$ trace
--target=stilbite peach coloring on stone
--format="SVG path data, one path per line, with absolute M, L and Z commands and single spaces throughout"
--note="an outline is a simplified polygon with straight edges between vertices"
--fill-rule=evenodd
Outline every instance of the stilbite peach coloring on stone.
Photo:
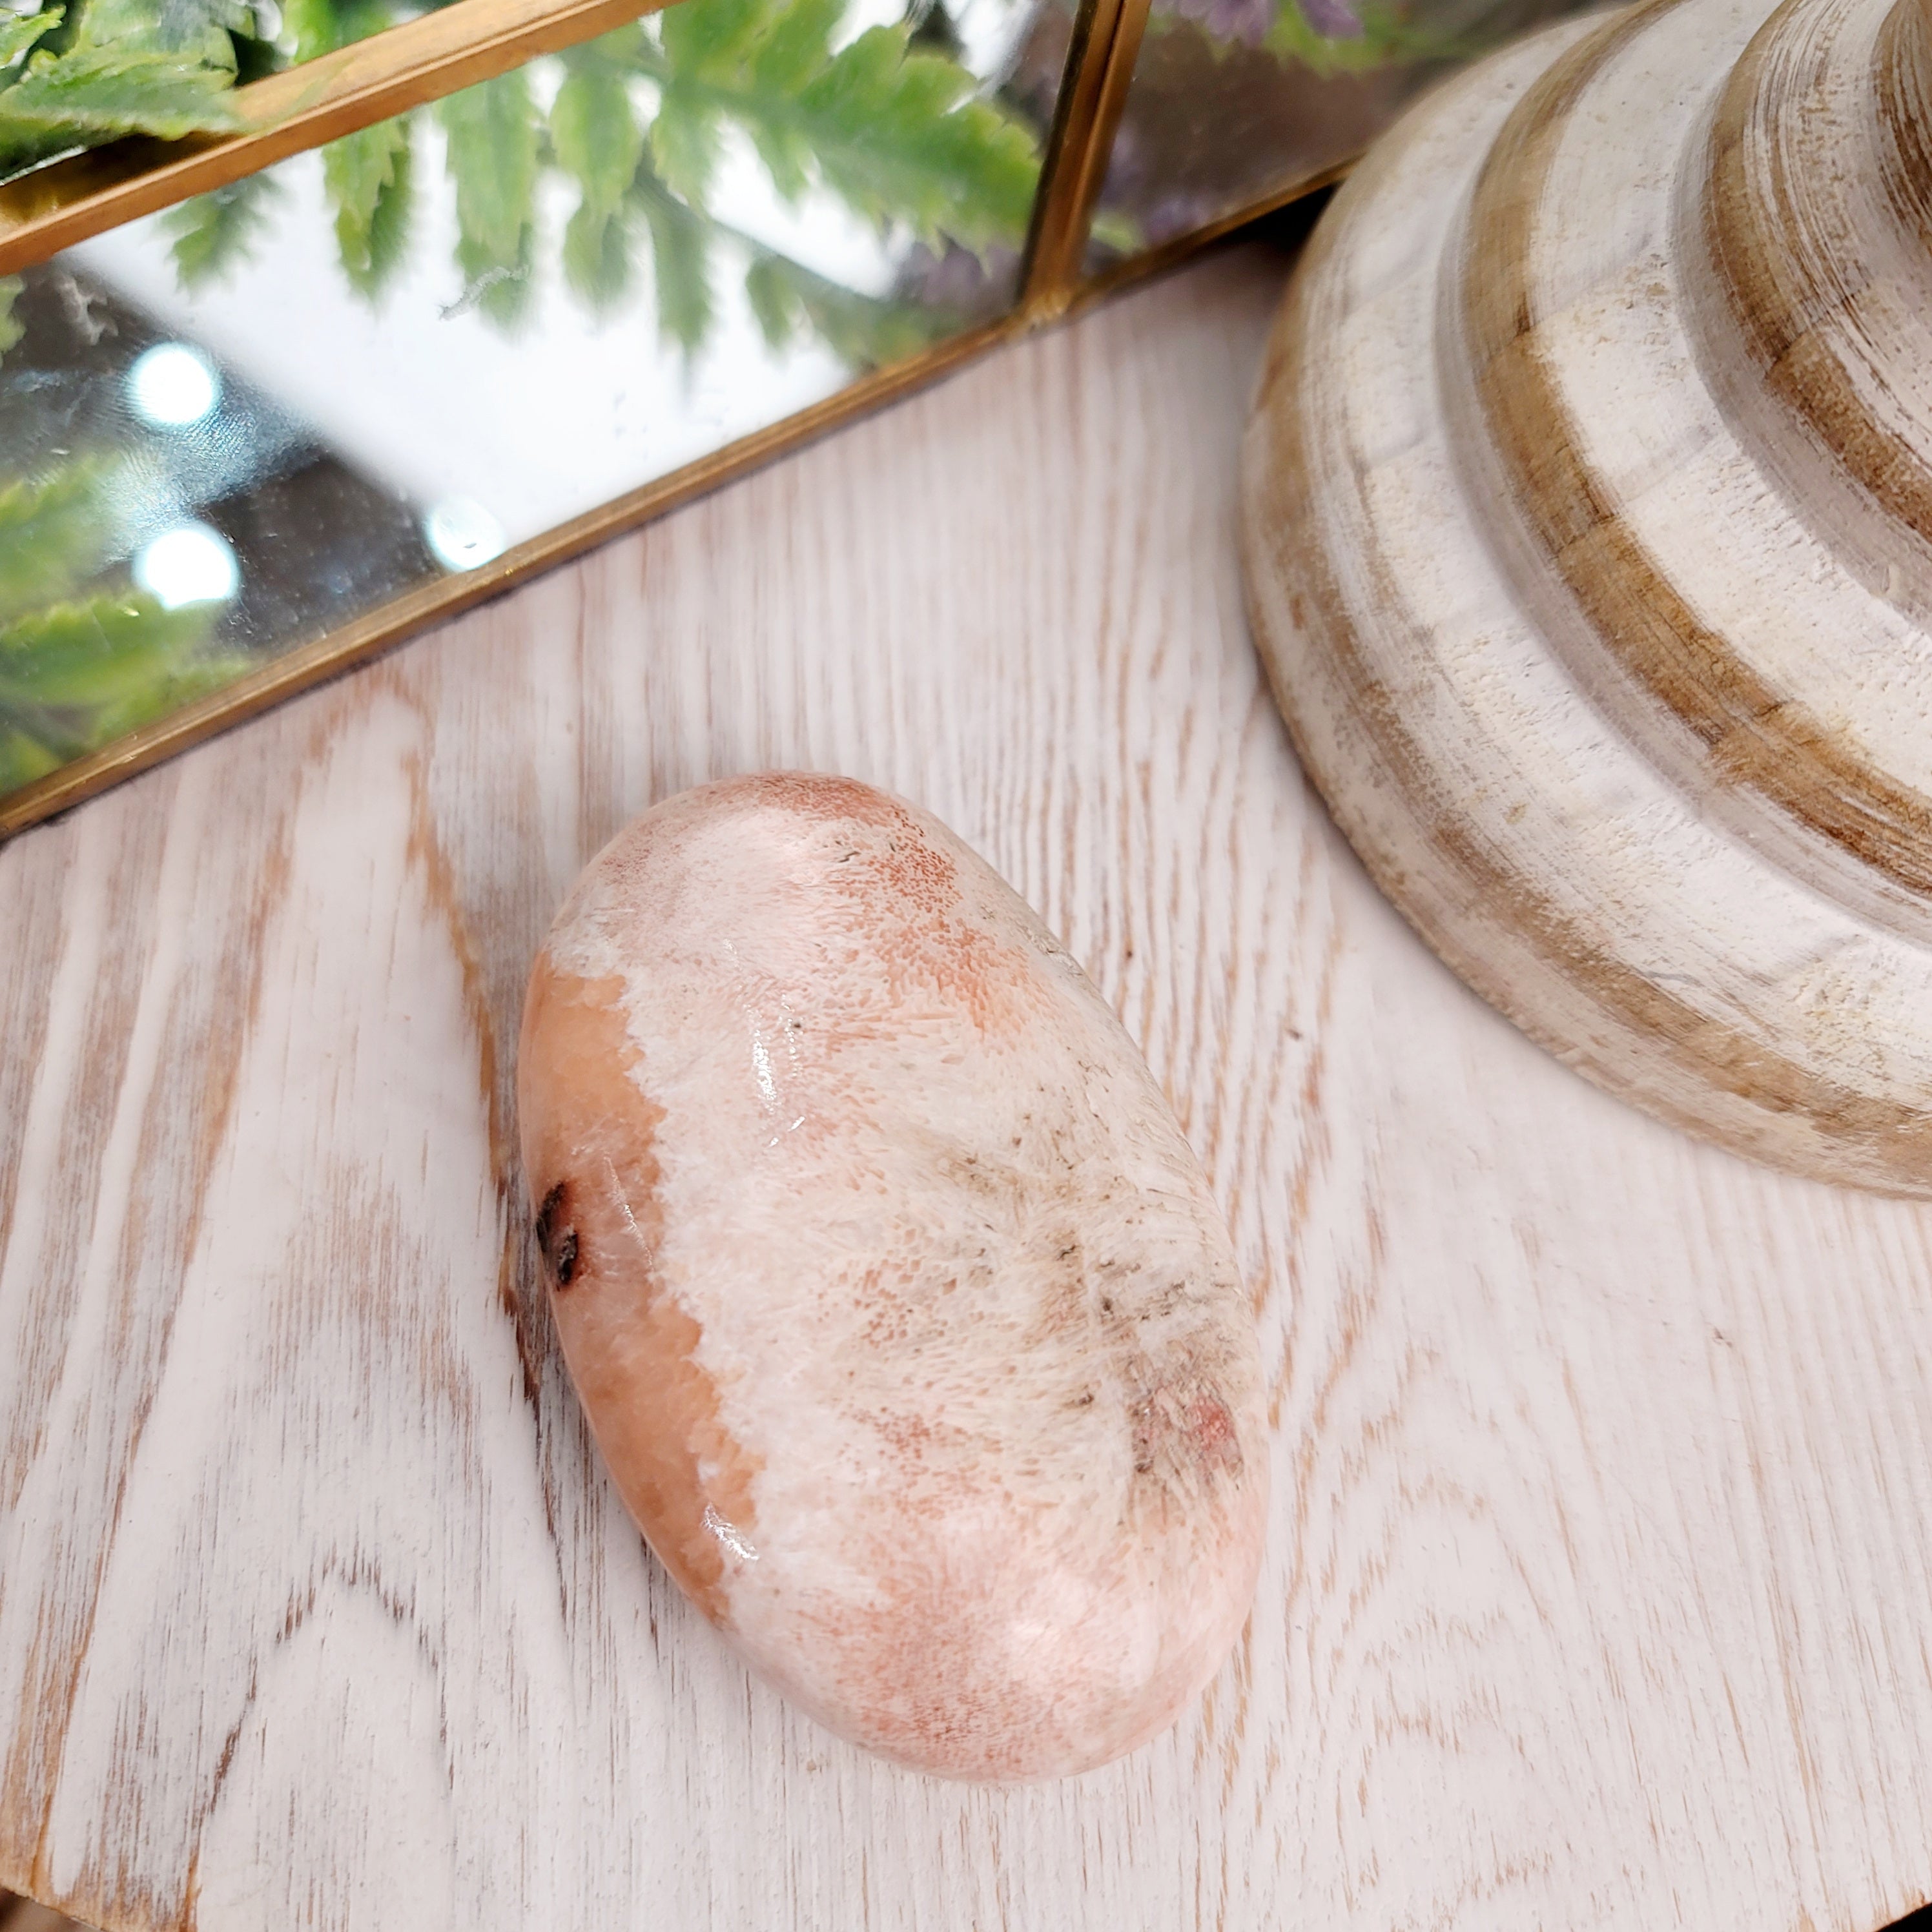
M 586 1414 L 624 1500 L 670 1572 L 754 1667 L 831 1730 L 910 1767 L 953 1777 L 1024 1779 L 1084 1771 L 1165 1729 L 1220 1666 L 1244 1623 L 1257 1575 L 1268 1492 L 1261 1376 L 1252 1313 L 1206 1180 L 1139 1054 L 1076 964 L 993 871 L 928 814 L 851 780 L 779 773 L 710 784 L 662 802 L 611 841 L 580 876 L 534 967 L 518 1067 L 523 1155 L 560 1333 Z

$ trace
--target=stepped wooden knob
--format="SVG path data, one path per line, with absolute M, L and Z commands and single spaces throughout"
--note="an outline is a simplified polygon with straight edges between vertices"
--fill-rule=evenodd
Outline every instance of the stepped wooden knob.
M 1257 641 L 1306 766 L 1383 890 L 1476 990 L 1582 1073 L 1641 1106 L 1746 1154 L 1834 1180 L 1932 1195 L 1932 4 L 1906 0 L 1652 0 L 1616 14 L 1563 22 L 1496 55 L 1421 102 L 1358 170 L 1317 229 L 1276 327 L 1246 456 L 1244 538 Z

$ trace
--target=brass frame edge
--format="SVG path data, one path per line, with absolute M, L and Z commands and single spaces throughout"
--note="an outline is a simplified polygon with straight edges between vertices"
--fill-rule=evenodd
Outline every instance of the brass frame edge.
M 0 184 L 0 275 L 18 272 L 79 242 L 258 172 L 280 161 L 659 10 L 670 0 L 463 0 L 235 90 L 229 99 L 247 124 L 240 133 L 170 142 L 130 137 L 45 165 Z
M 1148 16 L 1150 0 L 1084 0 L 1076 19 L 1047 149 L 1022 276 L 1020 308 L 1030 324 L 1050 322 L 1064 312 L 1078 290 L 1086 240 Z

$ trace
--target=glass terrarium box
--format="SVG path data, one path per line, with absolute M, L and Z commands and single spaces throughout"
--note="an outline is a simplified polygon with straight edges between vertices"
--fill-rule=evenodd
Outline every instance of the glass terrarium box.
M 0 835 L 16 830 L 728 474 L 1335 176 L 1420 84 L 1568 0 L 0 0 Z

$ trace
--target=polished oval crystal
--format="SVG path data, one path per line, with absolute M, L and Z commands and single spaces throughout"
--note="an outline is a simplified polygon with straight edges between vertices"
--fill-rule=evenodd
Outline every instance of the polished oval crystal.
M 1252 1310 L 1206 1179 L 1139 1053 L 1076 964 L 994 872 L 930 815 L 850 780 L 784 772 L 710 784 L 662 802 L 618 835 L 581 874 L 535 964 L 524 1016 L 518 1082 L 524 1160 L 559 1334 L 586 1414 L 623 1499 L 668 1570 L 754 1667 L 833 1731 L 915 1768 L 957 1777 L 1024 1779 L 1091 1768 L 1165 1729 L 1218 1668 L 1244 1622 L 1258 1569 L 1268 1489 L 1261 1378 Z

